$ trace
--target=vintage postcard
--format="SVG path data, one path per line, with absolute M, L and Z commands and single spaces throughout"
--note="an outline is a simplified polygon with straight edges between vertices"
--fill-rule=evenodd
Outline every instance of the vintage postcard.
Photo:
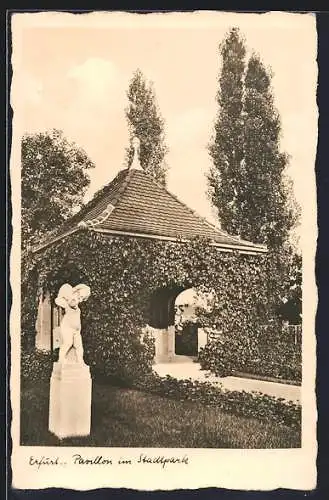
M 11 14 L 12 76 L 9 105 L 13 108 L 13 132 L 10 165 L 13 236 L 10 261 L 13 301 L 10 316 L 13 487 L 20 489 L 65 488 L 83 490 L 107 487 L 153 490 L 193 489 L 211 487 L 247 490 L 295 489 L 310 490 L 316 487 L 317 423 L 315 387 L 316 353 L 315 322 L 317 299 L 314 264 L 317 239 L 315 165 L 317 138 L 317 39 L 315 15 L 277 12 L 260 14 L 212 12 L 138 14 L 125 12 L 70 13 L 44 11 Z

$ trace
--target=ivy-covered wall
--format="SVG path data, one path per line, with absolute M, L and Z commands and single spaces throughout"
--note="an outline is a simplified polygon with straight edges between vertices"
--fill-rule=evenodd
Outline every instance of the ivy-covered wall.
M 85 230 L 72 235 L 23 262 L 22 305 L 22 333 L 26 345 L 34 343 L 37 296 L 40 290 L 49 290 L 54 298 L 62 283 L 69 282 L 73 285 L 81 281 L 91 287 L 91 295 L 88 301 L 82 305 L 82 333 L 85 350 L 85 361 L 100 375 L 112 376 L 128 382 L 151 370 L 153 355 L 152 341 L 146 338 L 143 344 L 140 340 L 142 330 L 149 322 L 151 296 L 160 288 L 181 288 L 198 287 L 204 290 L 215 290 L 217 298 L 211 313 L 200 312 L 200 323 L 211 330 L 221 331 L 225 336 L 232 338 L 232 356 L 235 357 L 233 340 L 238 338 L 248 352 L 252 351 L 253 341 L 261 325 L 265 323 L 266 299 L 264 292 L 264 261 L 267 256 L 221 252 L 204 241 L 172 242 L 124 237 L 111 237 Z M 214 370 L 213 350 L 205 348 L 204 353 L 210 368 Z

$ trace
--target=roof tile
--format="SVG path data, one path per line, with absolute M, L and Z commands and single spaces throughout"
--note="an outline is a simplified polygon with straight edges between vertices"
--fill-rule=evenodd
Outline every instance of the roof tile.
M 189 239 L 193 237 L 205 237 L 217 244 L 227 245 L 233 247 L 243 247 L 261 251 L 265 248 L 229 235 L 215 226 L 211 224 L 188 207 L 163 186 L 159 184 L 150 176 L 143 171 L 132 169 L 127 169 L 119 172 L 115 179 L 96 194 L 93 199 L 80 210 L 77 214 L 67 221 L 60 230 L 47 235 L 37 250 L 65 236 L 67 232 L 78 228 L 78 223 L 93 227 L 96 231 L 131 233 L 155 237 L 178 238 Z

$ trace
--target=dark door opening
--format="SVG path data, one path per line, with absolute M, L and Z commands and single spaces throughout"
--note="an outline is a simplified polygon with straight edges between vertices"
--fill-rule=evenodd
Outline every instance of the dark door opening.
M 162 329 L 168 328 L 168 326 L 174 325 L 175 319 L 175 300 L 178 295 L 183 291 L 183 288 L 176 286 L 176 287 L 157 289 L 153 294 L 151 298 L 150 303 L 149 325 L 155 328 Z
M 193 323 L 188 323 L 183 326 L 183 328 L 180 332 L 176 332 L 175 337 L 175 353 L 178 355 L 193 356 L 193 357 L 197 356 L 198 352 L 198 326 Z

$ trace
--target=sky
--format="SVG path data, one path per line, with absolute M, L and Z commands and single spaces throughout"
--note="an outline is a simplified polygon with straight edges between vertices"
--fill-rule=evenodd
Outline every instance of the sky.
M 165 122 L 166 142 L 170 150 L 166 160 L 169 166 L 168 188 L 188 205 L 212 222 L 216 221 L 215 214 L 206 195 L 207 187 L 206 175 L 212 163 L 206 147 L 211 137 L 217 109 L 215 101 L 220 64 L 218 46 L 231 26 L 238 26 L 245 38 L 248 52 L 255 51 L 272 70 L 274 99 L 282 121 L 281 149 L 290 155 L 289 175 L 293 178 L 296 199 L 301 203 L 307 194 L 306 173 L 314 168 L 314 132 L 317 120 L 315 95 L 316 83 L 316 39 L 314 15 L 296 14 L 233 14 L 215 13 L 136 15 L 131 14 L 94 16 L 57 13 L 52 15 L 19 14 L 13 42 L 14 79 L 12 96 L 22 132 L 37 132 L 56 128 L 61 129 L 66 137 L 84 149 L 96 167 L 91 173 L 91 181 L 86 200 L 98 189 L 111 180 L 123 166 L 125 148 L 128 144 L 128 130 L 124 111 L 127 104 L 126 92 L 134 71 L 139 67 L 147 79 L 153 82 L 158 105 Z

